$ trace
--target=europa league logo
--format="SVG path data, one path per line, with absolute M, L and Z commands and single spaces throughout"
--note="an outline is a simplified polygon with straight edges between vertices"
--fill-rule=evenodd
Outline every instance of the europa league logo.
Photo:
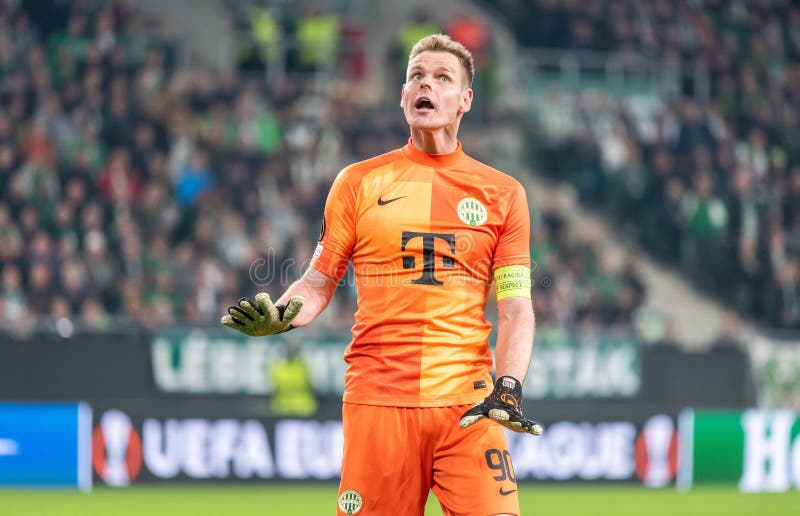
M 94 468 L 97 473 L 109 486 L 127 486 L 138 474 L 142 464 L 142 450 L 141 439 L 132 425 L 130 418 L 124 413 L 118 410 L 111 410 L 104 413 L 93 433 L 93 446 L 92 455 Z
M 677 473 L 678 453 L 678 438 L 672 418 L 666 415 L 660 414 L 647 419 L 642 432 L 638 437 L 635 446 L 636 474 L 647 487 L 662 487 L 670 483 Z

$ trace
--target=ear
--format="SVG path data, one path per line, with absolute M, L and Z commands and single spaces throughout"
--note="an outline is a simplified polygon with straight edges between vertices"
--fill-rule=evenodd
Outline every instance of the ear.
M 401 109 L 403 106 L 403 99 L 405 92 L 405 88 L 406 84 L 404 81 L 401 86 L 400 105 Z
M 459 113 L 465 113 L 470 111 L 473 97 L 473 91 L 471 88 L 467 88 L 462 92 L 462 96 L 459 108 Z

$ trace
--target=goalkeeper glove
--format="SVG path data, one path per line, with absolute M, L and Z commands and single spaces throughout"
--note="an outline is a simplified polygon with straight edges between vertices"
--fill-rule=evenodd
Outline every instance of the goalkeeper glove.
M 238 304 L 228 308 L 228 314 L 222 317 L 221 324 L 250 336 L 261 336 L 272 335 L 285 332 L 294 328 L 290 322 L 296 317 L 303 305 L 303 297 L 292 297 L 286 305 L 274 305 L 267 293 L 257 293 L 253 302 L 246 298 L 239 299 Z
M 467 428 L 482 418 L 487 417 L 516 432 L 523 432 L 538 435 L 542 434 L 543 428 L 537 422 L 524 416 L 521 407 L 522 394 L 521 383 L 516 379 L 510 376 L 502 376 L 496 380 L 493 392 L 483 400 L 465 412 L 462 416 L 459 424 L 461 428 Z

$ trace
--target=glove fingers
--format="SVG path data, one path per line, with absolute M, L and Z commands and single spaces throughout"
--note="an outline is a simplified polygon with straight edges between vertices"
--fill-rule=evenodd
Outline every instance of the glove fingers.
M 493 408 L 488 411 L 488 416 L 492 419 L 499 422 L 507 422 L 511 420 L 511 414 L 506 410 L 499 408 Z
M 543 427 L 533 420 L 524 417 L 523 426 L 525 431 L 534 435 L 541 435 L 543 432 Z
M 237 319 L 241 321 L 253 321 L 253 318 L 244 310 L 238 306 L 232 306 L 228 308 L 228 314 L 233 318 Z
M 466 428 L 470 426 L 479 420 L 485 417 L 484 410 L 484 406 L 481 402 L 468 410 L 462 415 L 458 425 L 462 428 Z
M 244 314 L 250 321 L 254 321 L 259 318 L 259 313 L 250 301 L 250 300 L 243 298 L 239 300 L 237 307 L 236 305 L 230 308 Z
M 513 424 L 517 425 L 511 429 L 520 432 L 529 433 L 533 435 L 540 435 L 544 432 L 541 426 L 530 420 L 525 420 L 527 421 Z
M 502 420 L 492 419 L 496 422 L 506 428 L 515 432 L 522 433 L 526 433 L 528 431 L 523 423 L 517 420 L 509 419 L 511 420 Z
M 543 432 L 543 428 L 535 421 L 523 416 L 515 417 L 512 415 L 511 419 L 504 425 L 517 432 L 523 432 L 535 435 L 541 435 Z
M 485 417 L 483 414 L 478 414 L 474 415 L 465 415 L 460 419 L 459 426 L 462 428 L 466 428 L 472 425 L 481 419 Z
M 523 426 L 520 422 L 510 421 L 496 421 L 501 425 L 515 432 L 522 433 L 526 432 Z
M 228 327 L 236 330 L 241 331 L 245 324 L 237 319 L 230 315 L 226 315 L 221 318 L 221 324 Z
M 300 296 L 297 296 L 290 299 L 285 308 L 283 315 L 282 321 L 287 324 L 291 322 L 299 313 L 304 303 L 304 298 Z
M 508 411 L 500 408 L 494 408 L 489 410 L 489 417 L 504 426 L 516 432 L 521 432 L 530 433 L 534 435 L 541 435 L 544 429 L 536 422 L 512 411 Z
M 279 321 L 280 319 L 278 311 L 268 293 L 263 292 L 256 294 L 255 301 L 261 313 L 271 321 Z

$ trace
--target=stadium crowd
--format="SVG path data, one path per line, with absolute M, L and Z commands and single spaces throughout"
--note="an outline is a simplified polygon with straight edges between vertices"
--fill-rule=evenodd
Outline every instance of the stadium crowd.
M 641 124 L 630 106 L 620 102 L 612 104 L 587 102 L 580 104 L 579 126 L 568 138 L 538 154 L 541 171 L 574 181 L 585 204 L 604 207 L 613 219 L 659 259 L 679 266 L 698 286 L 717 295 L 728 307 L 773 328 L 800 329 L 800 116 L 800 6 L 787 0 L 724 1 L 708 0 L 693 2 L 607 0 L 589 3 L 571 0 L 500 1 L 500 5 L 522 45 L 580 50 L 602 50 L 617 55 L 638 55 L 665 65 L 682 64 L 707 70 L 710 94 L 707 99 L 691 82 L 684 83 L 681 97 L 666 101 L 648 124 Z M 601 130 L 591 121 L 601 118 L 615 120 Z
M 1 0 L 0 5 L 0 303 L 0 319 L 5 327 L 19 328 L 38 321 L 75 320 L 91 328 L 107 329 L 128 320 L 151 327 L 179 323 L 216 325 L 223 310 L 245 292 L 279 291 L 302 272 L 313 252 L 326 194 L 334 175 L 345 165 L 402 145 L 408 136 L 401 114 L 383 106 L 364 106 L 332 81 L 320 90 L 302 76 L 287 75 L 272 83 L 243 72 L 209 72 L 176 68 L 171 45 L 147 37 L 143 15 L 126 2 L 80 2 L 61 14 L 49 12 L 46 21 L 26 12 L 17 1 Z M 594 236 L 568 228 L 561 204 L 534 207 L 534 249 L 540 293 L 535 296 L 540 321 L 574 324 L 595 330 L 602 323 L 629 330 L 632 314 L 645 297 L 637 274 L 616 258 L 601 256 Z M 348 331 L 355 308 L 354 286 L 350 275 L 315 329 L 319 331 Z

